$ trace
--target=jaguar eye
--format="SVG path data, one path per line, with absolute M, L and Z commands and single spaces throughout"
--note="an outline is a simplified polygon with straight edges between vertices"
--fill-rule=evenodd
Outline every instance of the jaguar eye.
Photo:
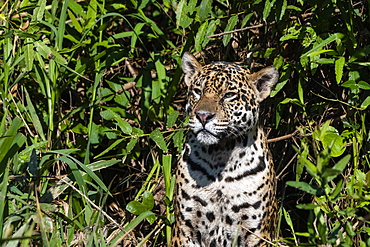
M 202 93 L 202 91 L 200 89 L 196 88 L 194 89 L 194 93 L 200 96 Z
M 233 97 L 237 94 L 234 92 L 227 92 L 229 93 L 225 93 L 223 97 L 224 99 L 228 99 Z

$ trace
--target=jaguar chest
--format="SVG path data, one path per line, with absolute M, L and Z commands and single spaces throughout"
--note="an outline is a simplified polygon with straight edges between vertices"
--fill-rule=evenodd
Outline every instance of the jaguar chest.
M 179 235 L 185 235 L 188 242 L 182 246 L 231 246 L 234 241 L 241 247 L 247 242 L 259 244 L 260 239 L 256 239 L 252 233 L 262 234 L 263 222 L 274 201 L 274 174 L 269 161 L 268 154 L 264 148 L 263 140 L 255 140 L 256 133 L 251 132 L 248 136 L 231 140 L 217 145 L 203 146 L 199 144 L 194 136 L 190 135 L 188 142 L 185 147 L 177 174 L 177 195 L 176 206 L 178 228 L 182 231 Z

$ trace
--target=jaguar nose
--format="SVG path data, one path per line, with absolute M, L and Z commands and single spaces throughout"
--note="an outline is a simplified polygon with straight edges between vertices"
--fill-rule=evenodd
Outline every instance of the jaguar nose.
M 201 123 L 204 127 L 206 123 L 211 120 L 216 116 L 214 115 L 216 114 L 205 111 L 201 111 L 195 110 L 195 112 L 194 112 L 197 118 Z

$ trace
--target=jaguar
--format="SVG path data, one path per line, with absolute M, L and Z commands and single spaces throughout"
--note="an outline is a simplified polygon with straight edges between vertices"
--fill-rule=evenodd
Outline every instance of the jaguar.
M 173 247 L 184 246 L 268 246 L 275 237 L 276 233 L 277 207 L 275 174 L 264 131 L 258 124 L 259 114 L 259 104 L 269 95 L 279 76 L 275 67 L 266 67 L 253 74 L 245 67 L 236 63 L 224 62 L 216 62 L 202 66 L 191 53 L 185 52 L 182 58 L 182 67 L 184 74 L 184 81 L 188 88 L 187 102 L 185 110 L 189 116 L 189 131 L 185 145 L 179 161 L 176 174 L 175 207 L 175 223 L 173 232 L 172 243 Z

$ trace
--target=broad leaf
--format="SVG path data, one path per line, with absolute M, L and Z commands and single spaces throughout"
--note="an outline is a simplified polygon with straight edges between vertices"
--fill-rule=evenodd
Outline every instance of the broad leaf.
M 199 7 L 199 14 L 200 22 L 204 22 L 208 17 L 211 11 L 212 5 L 213 0 L 202 0 Z
M 226 32 L 231 31 L 233 30 L 236 25 L 238 20 L 238 16 L 236 15 L 232 16 L 228 21 L 228 23 L 224 31 Z M 223 36 L 223 42 L 224 46 L 225 46 L 229 43 L 232 36 L 232 34 L 227 34 Z
M 198 30 L 198 31 L 195 38 L 195 47 L 196 51 L 200 51 L 202 47 L 202 43 L 205 37 L 206 32 L 208 28 L 208 21 L 207 21 L 203 23 Z
M 168 147 L 167 149 L 166 143 L 164 139 L 163 134 L 157 129 L 156 129 L 152 132 L 151 132 L 149 136 L 158 146 L 159 147 L 165 152 L 168 152 Z
M 366 96 L 368 97 L 365 99 L 361 105 L 361 107 L 363 110 L 367 108 L 370 104 L 370 96 Z
M 172 128 L 174 125 L 179 115 L 179 112 L 177 111 L 172 111 L 167 117 L 167 126 L 168 128 Z
M 289 181 L 285 183 L 292 187 L 294 187 L 301 190 L 311 194 L 316 195 L 318 196 L 322 194 L 322 189 L 316 186 L 311 185 L 307 183 L 299 181 Z
M 345 64 L 345 58 L 343 57 L 338 58 L 335 62 L 335 70 L 336 80 L 338 84 L 340 83 L 343 75 L 343 68 Z
M 129 202 L 126 206 L 126 210 L 127 210 L 131 213 L 136 215 L 140 215 L 142 213 L 147 211 L 145 206 L 141 203 L 137 201 L 133 201 Z
M 145 191 L 142 199 L 142 203 L 146 209 L 148 211 L 152 210 L 154 206 L 154 198 L 151 192 L 147 191 Z
M 348 164 L 350 160 L 351 156 L 352 155 L 347 155 L 344 157 L 339 161 L 331 168 L 329 168 L 325 169 L 322 175 L 322 177 L 326 179 L 326 182 L 328 182 L 332 180 L 342 173 L 345 168 Z

